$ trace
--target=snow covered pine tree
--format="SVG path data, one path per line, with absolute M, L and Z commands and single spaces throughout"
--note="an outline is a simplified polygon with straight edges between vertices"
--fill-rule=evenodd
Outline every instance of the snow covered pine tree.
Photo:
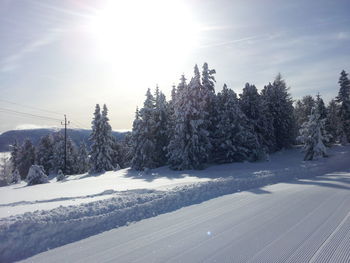
M 114 168 L 112 164 L 112 150 L 111 146 L 113 142 L 112 137 L 111 131 L 111 127 L 109 124 L 109 120 L 107 116 L 108 111 L 106 105 L 103 106 L 103 110 L 101 115 L 99 103 L 96 106 L 92 123 L 92 132 L 89 139 L 92 143 L 90 154 L 90 173 L 99 173 L 113 170 Z
M 308 121 L 303 124 L 300 130 L 300 135 L 298 138 L 304 145 L 303 151 L 305 152 L 304 161 L 312 160 L 316 159 L 319 157 L 327 157 L 327 151 L 324 142 L 328 142 L 329 136 L 325 131 L 324 125 L 326 120 L 321 118 L 320 107 L 316 104 L 314 108 L 312 109 L 311 114 Z
M 339 115 L 341 123 L 340 132 L 340 139 L 342 144 L 347 144 L 350 140 L 350 82 L 348 78 L 348 74 L 343 70 L 340 77 L 339 82 L 340 87 L 338 95 L 335 100 L 340 104 L 339 109 Z

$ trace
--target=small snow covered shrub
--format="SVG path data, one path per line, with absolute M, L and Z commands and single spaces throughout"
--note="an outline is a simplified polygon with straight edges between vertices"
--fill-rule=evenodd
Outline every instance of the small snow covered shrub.
M 65 179 L 65 175 L 63 173 L 61 169 L 59 169 L 58 171 L 57 178 L 56 176 L 57 181 L 63 181 Z
M 33 185 L 39 184 L 48 183 L 48 178 L 44 171 L 44 169 L 42 166 L 38 165 L 32 165 L 29 170 L 27 177 L 26 176 L 27 184 L 28 186 Z

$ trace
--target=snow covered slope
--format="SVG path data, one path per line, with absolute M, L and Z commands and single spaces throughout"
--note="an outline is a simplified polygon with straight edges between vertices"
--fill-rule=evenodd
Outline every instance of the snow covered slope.
M 208 181 L 208 178 L 201 178 L 172 172 L 165 168 L 157 169 L 157 173 L 147 175 L 126 169 L 115 172 L 108 172 L 102 175 L 90 176 L 86 174 L 71 176 L 64 182 L 57 182 L 55 178 L 51 180 L 49 184 L 44 184 L 27 187 L 25 182 L 0 188 L 0 218 L 32 211 L 52 209 L 61 206 L 79 205 L 80 204 L 101 200 L 114 197 L 121 191 L 140 189 L 170 189 L 179 185 Z
M 181 262 L 339 262 L 350 262 L 350 173 L 337 172 L 318 178 L 299 180 L 253 189 L 249 191 L 224 196 L 201 203 L 113 230 L 58 248 L 43 253 L 28 259 L 23 262 Z
M 48 184 L 27 187 L 25 182 L 18 184 L 5 187 L 0 187 L 0 218 L 38 210 L 46 210 L 64 206 L 77 205 L 110 198 L 115 197 L 122 191 L 140 189 L 169 190 L 177 186 L 212 180 L 214 178 L 225 178 L 229 177 L 240 178 L 254 177 L 258 175 L 279 174 L 291 174 L 297 176 L 301 173 L 310 172 L 314 171 L 316 176 L 322 171 L 328 172 L 333 167 L 337 168 L 337 160 L 340 161 L 347 157 L 350 158 L 350 147 L 346 147 L 336 146 L 330 150 L 330 158 L 325 159 L 315 162 L 303 162 L 300 149 L 295 149 L 279 152 L 271 155 L 269 162 L 246 163 L 236 163 L 223 165 L 213 166 L 201 171 L 172 171 L 165 167 L 155 169 L 149 174 L 142 173 L 126 169 L 115 172 L 108 172 L 102 175 L 88 176 L 87 174 L 71 176 L 64 182 L 58 182 L 54 179 Z
M 128 170 L 124 170 L 94 176 L 80 175 L 72 176 L 65 182 L 54 182 L 47 184 L 28 187 L 21 185 L 0 188 L 0 195 L 3 202 L 0 206 L 3 216 L 0 220 L 0 240 L 4 240 L 0 245 L 0 260 L 12 260 L 24 258 L 46 250 L 52 248 L 60 246 L 118 227 L 126 225 L 130 222 L 137 221 L 164 213 L 173 211 L 182 207 L 202 202 L 219 196 L 296 178 L 308 178 L 314 176 L 336 171 L 349 171 L 350 147 L 335 146 L 330 152 L 330 158 L 309 162 L 303 162 L 299 149 L 289 150 L 271 155 L 271 162 L 230 164 L 210 167 L 203 171 L 195 171 L 175 172 L 163 167 L 152 171 L 153 174 L 141 174 Z M 7 210 L 15 216 L 6 217 Z M 35 211 L 21 214 L 22 211 Z M 265 191 L 257 188 L 258 193 Z

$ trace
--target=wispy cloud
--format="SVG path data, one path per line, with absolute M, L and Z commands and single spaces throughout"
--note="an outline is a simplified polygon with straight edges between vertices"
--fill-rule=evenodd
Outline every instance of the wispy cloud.
M 0 62 L 0 72 L 9 72 L 14 70 L 20 66 L 21 61 L 23 58 L 31 53 L 35 52 L 41 48 L 42 47 L 48 45 L 53 42 L 57 40 L 60 30 L 55 30 L 40 39 L 31 42 L 15 53 L 5 58 L 1 64 Z
M 336 34 L 336 39 L 341 40 L 350 40 L 350 33 L 348 32 L 340 32 Z
M 273 36 L 271 35 L 269 35 L 265 34 L 267 35 L 262 35 L 252 36 L 235 39 L 224 41 L 220 41 L 212 43 L 206 45 L 202 45 L 199 47 L 204 48 L 210 48 L 223 46 L 227 46 L 239 43 L 246 42 L 250 43 L 254 41 L 261 40 L 267 40 L 273 38 Z

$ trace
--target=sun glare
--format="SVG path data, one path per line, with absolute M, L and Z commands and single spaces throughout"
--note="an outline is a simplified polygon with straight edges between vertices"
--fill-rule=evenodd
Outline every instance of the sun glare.
M 163 68 L 170 63 L 174 66 L 186 57 L 193 50 L 197 43 L 199 29 L 188 8 L 184 2 L 178 1 L 156 0 L 134 0 L 132 1 L 111 1 L 102 9 L 98 11 L 91 21 L 90 30 L 96 40 L 98 55 L 100 58 L 124 66 L 136 65 L 134 64 L 152 66 L 162 65 Z

